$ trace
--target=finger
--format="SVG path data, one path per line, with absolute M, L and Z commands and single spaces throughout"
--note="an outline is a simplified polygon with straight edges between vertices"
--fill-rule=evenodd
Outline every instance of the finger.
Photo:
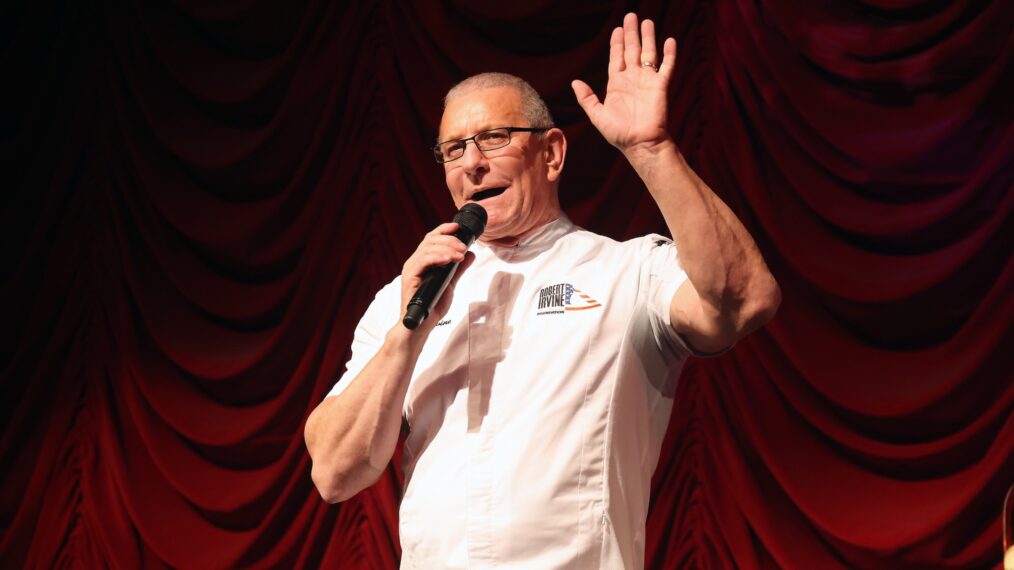
M 463 258 L 458 267 L 449 285 L 452 290 L 460 279 L 462 275 L 472 264 L 476 258 L 475 254 L 472 252 L 468 252 Z
M 455 236 L 439 235 L 435 236 L 428 236 L 420 245 L 418 249 L 421 251 L 433 248 L 444 248 L 453 250 L 462 253 L 467 250 L 467 246 Z
M 613 29 L 610 39 L 610 50 L 608 68 L 608 72 L 611 73 L 619 71 L 623 71 L 625 67 L 623 59 L 623 30 L 620 26 Z
M 475 254 L 470 251 L 460 264 L 434 309 L 434 314 L 438 316 L 443 316 L 449 308 L 452 300 L 455 288 L 462 275 L 465 273 L 475 260 Z
M 408 273 L 420 272 L 430 265 L 440 265 L 452 261 L 460 261 L 466 250 L 454 237 L 444 236 L 448 241 L 424 241 L 405 263 L 404 268 Z
M 655 34 L 654 24 L 651 19 L 646 19 L 641 22 L 641 42 L 640 65 L 646 62 L 658 65 L 657 56 Z
M 404 275 L 415 277 L 423 275 L 428 268 L 461 261 L 465 258 L 465 253 L 447 248 L 433 248 L 419 252 L 407 261 L 403 270 Z
M 432 253 L 440 255 L 450 255 L 456 257 L 462 257 L 467 249 L 460 241 L 450 236 L 447 241 L 434 242 L 426 243 L 420 247 L 419 254 L 426 255 Z
M 598 113 L 601 106 L 601 102 L 591 88 L 584 82 L 580 80 L 573 80 L 571 85 L 579 104 L 593 122 Z
M 638 30 L 638 22 L 636 14 L 632 13 L 628 13 L 624 18 L 623 27 L 624 57 L 625 64 L 629 68 L 635 68 L 640 66 L 641 45 Z
M 457 230 L 459 226 L 456 222 L 449 222 L 441 224 L 426 234 L 427 236 L 434 235 L 448 235 L 452 234 Z
M 658 69 L 659 74 L 663 76 L 664 80 L 668 82 L 674 72 L 677 52 L 677 44 L 674 38 L 670 37 L 665 40 L 663 47 L 663 57 Z

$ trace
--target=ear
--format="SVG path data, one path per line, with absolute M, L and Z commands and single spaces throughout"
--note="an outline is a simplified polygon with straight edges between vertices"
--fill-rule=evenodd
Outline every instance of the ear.
M 547 168 L 547 181 L 554 182 L 558 181 L 562 173 L 564 165 L 567 147 L 567 143 L 566 138 L 562 130 L 558 128 L 552 128 L 545 132 L 543 136 L 544 142 L 544 157 Z

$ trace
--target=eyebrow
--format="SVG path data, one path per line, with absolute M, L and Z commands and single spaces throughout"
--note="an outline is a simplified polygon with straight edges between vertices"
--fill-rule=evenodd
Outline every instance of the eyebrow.
M 510 126 L 510 123 L 505 123 L 501 124 L 497 123 L 488 123 L 476 130 L 469 135 L 462 135 L 460 134 L 447 136 L 446 138 L 440 138 L 439 132 L 437 135 L 436 144 L 453 140 L 460 140 L 481 132 L 501 127 Z

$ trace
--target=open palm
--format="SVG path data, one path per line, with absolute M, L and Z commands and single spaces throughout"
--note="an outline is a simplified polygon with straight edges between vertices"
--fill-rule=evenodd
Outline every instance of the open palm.
M 572 84 L 577 99 L 593 124 L 610 143 L 625 152 L 667 140 L 667 89 L 674 67 L 676 52 L 676 44 L 674 38 L 667 38 L 663 46 L 663 56 L 655 71 L 657 56 L 655 44 L 654 24 L 650 19 L 641 22 L 639 35 L 637 17 L 633 14 L 626 14 L 623 27 L 614 28 L 610 41 L 610 52 L 608 68 L 608 80 L 605 99 L 601 102 L 589 86 L 581 80 L 575 80 Z

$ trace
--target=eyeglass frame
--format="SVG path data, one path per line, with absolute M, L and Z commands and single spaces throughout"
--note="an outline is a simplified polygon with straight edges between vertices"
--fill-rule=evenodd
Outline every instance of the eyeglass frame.
M 434 158 L 438 164 L 447 164 L 463 157 L 467 148 L 467 142 L 472 141 L 480 152 L 495 150 L 509 146 L 512 140 L 512 136 L 514 132 L 523 132 L 540 133 L 550 130 L 550 128 L 520 127 L 498 127 L 484 130 L 476 133 L 470 137 L 459 139 L 449 139 L 439 142 L 431 148 Z M 476 138 L 491 131 L 507 130 L 508 134 L 507 142 L 502 145 L 489 148 L 482 148 L 478 143 Z M 444 154 L 439 150 L 440 146 L 451 142 L 462 142 L 462 151 L 460 155 L 447 160 L 441 160 L 438 156 Z

